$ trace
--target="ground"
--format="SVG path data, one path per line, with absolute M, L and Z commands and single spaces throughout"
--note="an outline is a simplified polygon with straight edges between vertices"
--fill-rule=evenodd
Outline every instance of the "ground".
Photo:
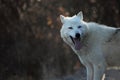
M 62 76 L 64 77 L 57 79 L 59 78 L 49 79 L 52 80 L 86 80 L 86 69 L 84 68 L 79 68 L 81 69 L 77 70 L 74 74 L 66 76 Z M 120 70 L 115 70 L 111 69 L 113 70 L 108 70 L 106 71 L 106 75 L 105 80 L 120 80 Z

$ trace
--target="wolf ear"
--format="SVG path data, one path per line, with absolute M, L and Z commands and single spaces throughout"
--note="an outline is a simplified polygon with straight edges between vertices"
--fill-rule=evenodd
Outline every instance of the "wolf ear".
M 63 24 L 64 22 L 65 17 L 62 15 L 60 15 L 60 19 Z
M 81 10 L 77 15 L 79 17 L 80 17 L 81 20 L 83 20 L 83 14 Z

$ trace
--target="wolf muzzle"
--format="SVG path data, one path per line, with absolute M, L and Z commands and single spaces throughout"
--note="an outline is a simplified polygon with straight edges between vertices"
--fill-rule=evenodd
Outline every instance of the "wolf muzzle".
M 82 46 L 81 43 L 81 37 L 80 33 L 77 33 L 76 32 L 75 37 L 74 39 L 71 35 L 70 37 L 72 41 L 74 44 L 74 46 L 76 50 L 80 50 Z

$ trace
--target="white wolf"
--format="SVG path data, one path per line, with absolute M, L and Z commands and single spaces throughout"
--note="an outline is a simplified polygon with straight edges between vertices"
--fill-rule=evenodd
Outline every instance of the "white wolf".
M 83 16 L 82 12 L 77 13 L 79 14 L 72 16 L 74 17 L 65 17 L 62 15 L 60 15 L 60 18 L 63 25 L 62 26 L 61 31 L 60 29 L 61 36 L 65 42 L 69 45 L 78 56 L 83 65 L 86 67 L 87 71 L 87 80 L 101 80 L 103 75 L 105 71 L 108 67 L 119 67 L 120 65 L 120 28 L 115 28 L 91 22 L 87 22 L 83 21 Z

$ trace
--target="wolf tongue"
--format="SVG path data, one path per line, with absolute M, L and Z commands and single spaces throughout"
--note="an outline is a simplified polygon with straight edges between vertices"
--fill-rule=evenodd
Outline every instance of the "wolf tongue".
M 81 46 L 81 44 L 79 40 L 80 39 L 76 39 L 76 37 L 74 40 L 75 44 L 75 48 L 76 50 L 80 50 Z

